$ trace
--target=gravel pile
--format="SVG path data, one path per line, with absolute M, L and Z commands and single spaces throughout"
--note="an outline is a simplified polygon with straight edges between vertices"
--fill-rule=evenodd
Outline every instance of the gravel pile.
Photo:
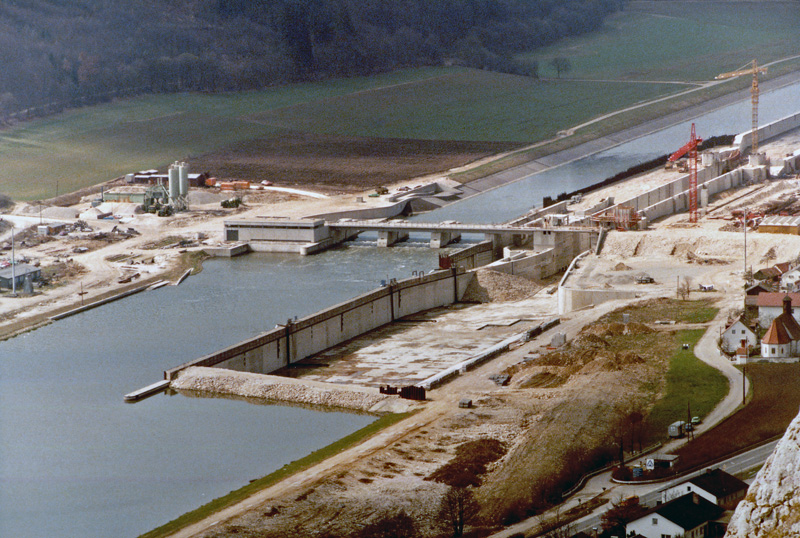
M 274 377 L 212 368 L 192 367 L 180 373 L 179 378 L 171 383 L 171 388 L 178 390 L 187 390 L 218 394 L 225 394 L 276 401 L 325 406 L 366 411 L 389 397 L 387 395 L 356 391 L 332 389 L 307 385 L 300 382 L 290 382 L 284 383 L 276 381 Z
M 532 296 L 543 287 L 536 282 L 520 276 L 512 275 L 488 269 L 481 269 L 476 272 L 476 278 L 472 280 L 466 291 L 462 301 L 467 302 L 478 302 L 482 303 L 493 302 L 519 301 Z

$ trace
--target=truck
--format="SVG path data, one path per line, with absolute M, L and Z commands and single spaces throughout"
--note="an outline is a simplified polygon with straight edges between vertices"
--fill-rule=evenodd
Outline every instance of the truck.
M 686 431 L 686 421 L 676 421 L 669 425 L 668 430 L 668 435 L 672 438 L 680 438 L 684 436 Z

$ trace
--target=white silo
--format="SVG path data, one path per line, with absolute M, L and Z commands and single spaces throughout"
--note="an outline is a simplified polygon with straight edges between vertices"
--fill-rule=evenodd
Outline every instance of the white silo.
M 181 196 L 187 196 L 189 191 L 189 164 L 184 162 L 179 164 L 179 191 Z
M 169 196 L 171 200 L 177 199 L 180 195 L 180 190 L 179 169 L 176 162 L 175 164 L 169 166 L 168 175 L 168 184 Z

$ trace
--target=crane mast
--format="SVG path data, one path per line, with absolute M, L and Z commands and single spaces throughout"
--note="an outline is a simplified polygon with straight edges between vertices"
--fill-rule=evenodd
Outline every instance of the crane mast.
M 752 141 L 752 154 L 758 153 L 758 111 L 759 97 L 758 74 L 761 73 L 765 74 L 767 71 L 767 67 L 758 67 L 756 59 L 753 59 L 750 69 L 741 69 L 734 71 L 720 74 L 715 77 L 716 80 L 720 80 L 732 78 L 743 75 L 752 75 L 751 92 L 752 111 L 751 115 L 752 125 L 751 137 Z

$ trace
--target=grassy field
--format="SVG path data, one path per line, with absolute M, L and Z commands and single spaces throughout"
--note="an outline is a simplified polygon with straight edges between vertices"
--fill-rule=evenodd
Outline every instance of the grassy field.
M 694 355 L 693 348 L 705 331 L 705 329 L 677 332 L 675 340 L 675 351 L 671 358 L 664 395 L 659 399 L 646 420 L 646 445 L 667 438 L 668 425 L 677 420 L 686 420 L 689 406 L 691 410 L 691 416 L 705 417 L 728 392 L 728 381 L 719 371 L 703 362 Z M 682 349 L 682 344 L 689 344 L 689 349 Z
M 410 416 L 412 412 L 402 414 L 391 414 L 383 416 L 371 424 L 305 457 L 291 463 L 272 473 L 224 496 L 214 500 L 160 527 L 140 536 L 140 538 L 160 538 L 168 536 L 211 515 L 237 503 L 266 488 L 292 475 L 297 473 L 341 452 L 370 437 L 376 433 Z
M 542 77 L 549 76 L 547 61 L 557 55 L 569 58 L 573 67 L 564 80 L 543 80 L 454 67 L 437 67 L 410 69 L 379 75 L 282 86 L 259 91 L 222 94 L 183 94 L 148 96 L 81 109 L 7 128 L 0 132 L 0 191 L 17 200 L 36 200 L 85 187 L 143 168 L 163 168 L 172 161 L 217 152 L 254 139 L 278 138 L 290 131 L 332 136 L 533 143 L 552 139 L 558 132 L 613 111 L 685 90 L 692 85 L 663 83 L 709 80 L 717 73 L 738 68 L 755 57 L 762 63 L 797 52 L 800 13 L 792 2 L 675 2 L 633 1 L 623 11 L 611 17 L 601 31 L 564 41 L 528 56 L 540 61 Z M 457 178 L 464 181 L 612 132 L 747 85 L 748 81 L 741 79 L 645 108 L 625 113 L 583 129 L 575 135 Z M 799 67 L 797 63 L 772 67 L 770 75 Z
M 796 389 L 800 381 L 800 364 L 763 364 L 750 364 L 746 368 L 746 373 L 752 384 L 752 397 L 746 406 L 730 417 L 676 452 L 681 457 L 682 467 L 688 468 L 700 463 L 718 459 L 739 450 L 781 435 L 795 417 L 800 403 L 800 392 Z
M 625 9 L 609 18 L 601 31 L 566 40 L 523 57 L 539 61 L 541 76 L 554 76 L 547 62 L 558 56 L 570 59 L 572 70 L 567 76 L 571 78 L 695 81 L 709 80 L 721 72 L 735 70 L 755 58 L 762 63 L 797 54 L 800 37 L 796 29 L 800 26 L 800 13 L 795 2 L 733 2 L 631 1 Z

